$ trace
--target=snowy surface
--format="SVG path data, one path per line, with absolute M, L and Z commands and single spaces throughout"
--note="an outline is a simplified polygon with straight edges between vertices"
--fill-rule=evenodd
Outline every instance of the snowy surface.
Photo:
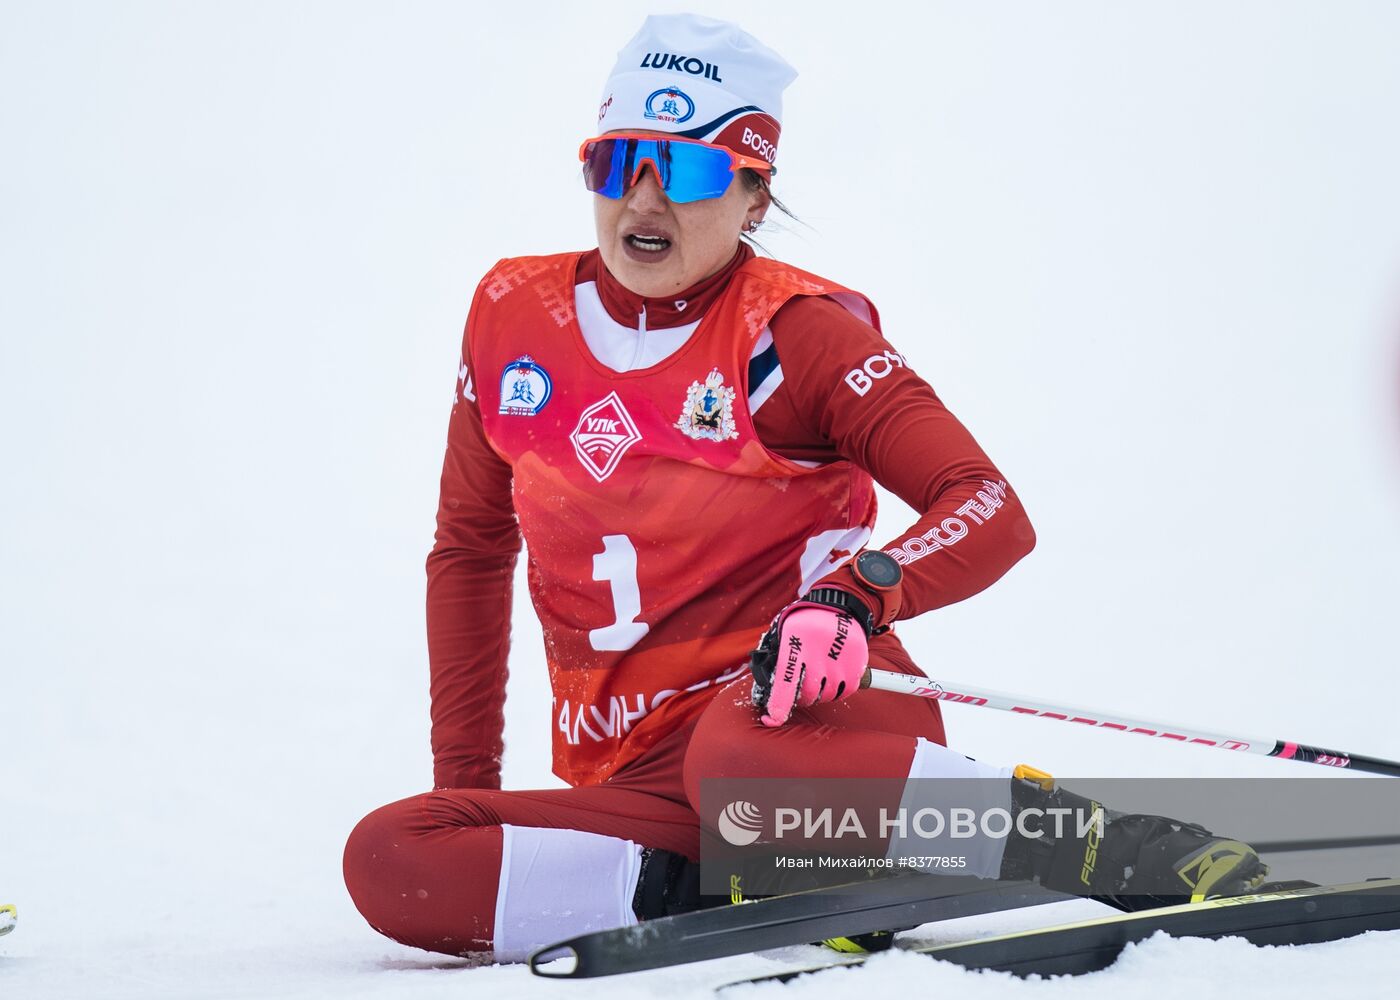
M 19 904 L 20 926 L 0 941 L 0 997 L 30 1000 L 88 997 L 700 997 L 722 982 L 813 961 L 809 948 L 603 982 L 549 984 L 514 968 L 473 968 L 394 945 L 363 925 L 340 884 L 340 848 L 361 814 L 430 782 L 421 585 L 461 326 L 474 283 L 498 257 L 592 246 L 591 212 L 573 161 L 613 55 L 655 4 L 84 3 L 6 0 L 0 13 L 0 847 L 0 901 Z M 1395 130 L 1400 12 L 1385 3 L 860 4 L 713 2 L 705 12 L 739 19 L 802 70 L 789 94 L 778 192 L 806 223 L 767 238 L 774 254 L 871 294 L 893 341 L 974 431 L 1024 500 L 1041 537 L 1037 552 L 988 593 L 900 628 L 911 651 L 934 674 L 1057 699 L 1397 757 L 1395 595 L 1400 592 L 1400 134 Z M 1394 933 L 1296 950 L 1158 939 L 1132 949 L 1113 970 L 1076 981 L 1028 982 L 962 972 L 905 954 L 748 996 L 1195 997 L 1385 996 L 1400 970 Z M 985 760 L 1033 762 L 1062 776 L 1295 774 L 1291 766 L 951 707 L 946 716 L 954 745 Z M 538 634 L 521 591 L 508 714 L 507 784 L 547 785 L 549 721 Z M 892 500 L 882 508 L 882 535 L 911 519 Z

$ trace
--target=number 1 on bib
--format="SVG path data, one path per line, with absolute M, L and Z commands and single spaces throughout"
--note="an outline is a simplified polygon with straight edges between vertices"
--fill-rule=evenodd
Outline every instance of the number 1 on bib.
M 630 649 L 647 634 L 650 625 L 637 620 L 641 613 L 640 595 L 637 574 L 637 552 L 632 542 L 627 535 L 608 535 L 603 537 L 604 551 L 593 556 L 593 580 L 609 583 L 616 619 L 613 624 L 590 630 L 589 637 L 592 648 L 598 651 L 624 651 Z

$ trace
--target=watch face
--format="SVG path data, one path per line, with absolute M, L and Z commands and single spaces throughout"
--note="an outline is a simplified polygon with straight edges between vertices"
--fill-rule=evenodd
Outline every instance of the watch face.
M 864 579 L 870 586 L 880 589 L 888 589 L 898 585 L 902 577 L 902 571 L 899 565 L 893 558 L 882 552 L 876 551 L 863 551 L 856 558 L 856 568 L 860 577 Z

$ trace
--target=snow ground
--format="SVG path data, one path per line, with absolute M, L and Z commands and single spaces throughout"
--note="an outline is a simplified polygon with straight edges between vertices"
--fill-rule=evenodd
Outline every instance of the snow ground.
M 221 935 L 168 930 L 118 935 L 94 947 L 19 948 L 0 963 L 0 985 L 6 997 L 100 997 L 124 1000 L 255 997 L 424 998 L 490 997 L 495 1000 L 565 996 L 587 1000 L 664 996 L 684 1000 L 712 997 L 715 988 L 744 979 L 823 963 L 835 957 L 823 948 L 803 946 L 608 979 L 559 982 L 534 978 L 522 967 L 500 967 L 430 955 L 382 942 L 369 941 L 352 929 L 311 928 L 291 947 L 285 939 L 249 932 L 225 911 L 219 915 L 234 933 L 236 946 Z M 1129 948 L 1113 968 L 1089 976 L 1019 979 L 1004 973 L 975 973 L 905 952 L 876 956 L 859 970 L 836 970 L 782 984 L 745 985 L 725 992 L 726 998 L 791 997 L 807 1000 L 842 1000 L 855 994 L 886 995 L 956 996 L 968 1000 L 1059 997 L 1122 1000 L 1123 996 L 1290 997 L 1333 995 L 1359 998 L 1391 998 L 1400 968 L 1400 932 L 1373 932 L 1356 939 L 1294 948 L 1257 948 L 1239 939 L 1212 942 L 1159 936 Z M 1003 915 L 955 921 L 959 928 L 922 928 L 910 937 L 954 940 L 976 931 L 1007 931 L 1037 925 L 1037 921 Z M 1085 901 L 1040 909 L 1039 922 L 1077 919 L 1101 909 Z
M 19 904 L 20 927 L 0 941 L 0 997 L 14 998 L 697 997 L 726 981 L 812 961 L 808 948 L 598 983 L 543 983 L 518 968 L 471 968 L 394 945 L 363 925 L 339 882 L 343 838 L 365 811 L 429 783 L 421 582 L 461 325 L 475 280 L 500 256 L 591 246 L 591 221 L 572 161 L 612 55 L 648 12 L 681 4 L 214 3 L 8 1 L 0 6 L 0 441 L 0 901 Z M 789 95 L 778 191 L 805 222 L 768 238 L 774 254 L 872 294 L 892 340 L 977 435 L 1025 501 L 1041 537 L 1038 551 L 986 594 L 900 627 L 907 645 L 933 673 L 1012 690 L 1396 757 L 1394 595 L 1400 592 L 1400 198 L 1400 134 L 1393 130 L 1400 12 L 1364 2 L 937 5 L 725 3 L 703 9 L 740 20 L 803 71 Z M 1104 973 L 1072 981 L 1024 982 L 890 954 L 864 968 L 749 994 L 1138 997 L 1383 996 L 1396 980 L 1400 938 L 1390 934 L 1294 950 L 1154 939 Z M 954 745 L 986 760 L 1027 760 L 1062 776 L 1293 774 L 1290 766 L 949 707 Z M 521 591 L 508 713 L 507 784 L 548 785 L 549 709 L 538 640 Z M 513 143 L 509 169 L 481 148 L 497 135 Z M 882 534 L 909 520 L 892 499 L 882 509 Z

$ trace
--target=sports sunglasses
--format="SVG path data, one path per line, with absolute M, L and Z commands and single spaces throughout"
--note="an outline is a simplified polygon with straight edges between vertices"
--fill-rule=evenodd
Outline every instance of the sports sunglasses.
M 686 203 L 723 196 L 738 169 L 751 168 L 772 176 L 776 169 L 766 160 L 741 156 L 726 148 L 687 138 L 665 138 L 624 134 L 601 136 L 585 140 L 579 150 L 585 184 L 588 190 L 616 200 L 639 178 L 644 165 L 650 164 L 658 183 L 672 202 Z

